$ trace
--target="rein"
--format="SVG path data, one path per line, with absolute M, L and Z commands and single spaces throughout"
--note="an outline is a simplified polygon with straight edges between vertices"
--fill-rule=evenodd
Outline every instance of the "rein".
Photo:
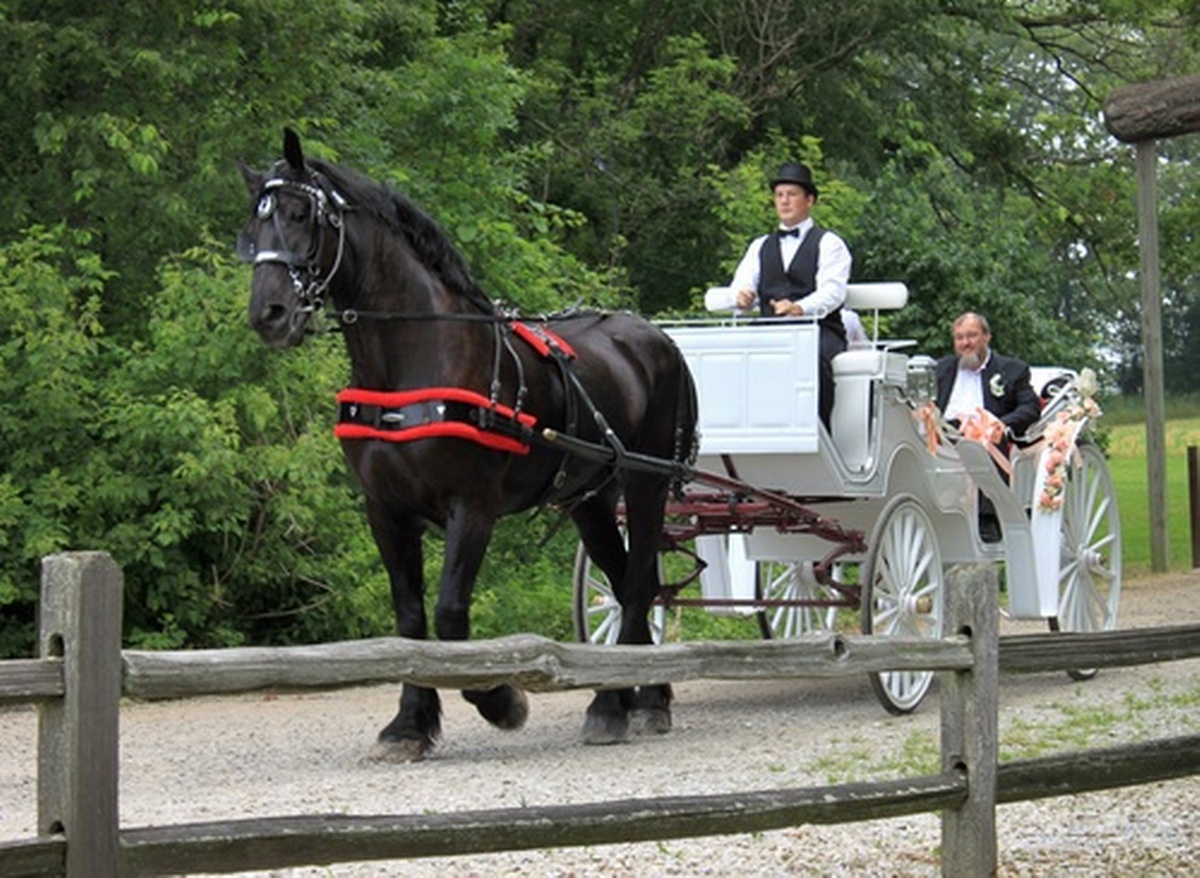
M 325 313 L 334 319 L 342 326 L 351 326 L 363 319 L 382 321 L 408 321 L 417 322 L 448 321 L 490 323 L 497 324 L 513 320 L 511 316 L 497 312 L 493 314 L 414 312 L 364 311 L 352 308 L 340 309 L 327 309 Z

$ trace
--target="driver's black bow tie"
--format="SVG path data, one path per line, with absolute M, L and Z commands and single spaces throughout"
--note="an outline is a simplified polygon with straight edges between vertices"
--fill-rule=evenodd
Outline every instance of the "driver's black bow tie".
M 780 229 L 778 233 L 780 237 L 799 237 L 799 226 L 791 229 Z

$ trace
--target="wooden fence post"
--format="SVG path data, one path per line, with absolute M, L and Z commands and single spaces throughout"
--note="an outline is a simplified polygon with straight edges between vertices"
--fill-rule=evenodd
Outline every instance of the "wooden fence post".
M 1187 447 L 1189 511 L 1191 546 L 1192 568 L 1200 568 L 1200 448 L 1194 445 Z
M 65 696 L 39 706 L 38 801 L 38 835 L 63 834 L 67 840 L 65 871 L 67 878 L 114 878 L 118 872 L 119 842 L 118 780 L 119 743 L 118 723 L 121 688 L 121 655 L 122 573 L 110 556 L 100 551 L 58 554 L 43 559 L 39 627 L 39 653 L 41 658 L 62 658 Z
M 996 829 L 996 805 L 998 762 L 998 623 L 999 580 L 994 564 L 964 564 L 950 568 L 946 577 L 946 634 L 969 634 L 974 664 L 971 670 L 942 673 L 940 680 L 942 771 L 965 771 L 968 782 L 967 800 L 961 808 L 942 811 L 942 875 L 947 876 L 994 876 L 998 867 L 998 849 Z

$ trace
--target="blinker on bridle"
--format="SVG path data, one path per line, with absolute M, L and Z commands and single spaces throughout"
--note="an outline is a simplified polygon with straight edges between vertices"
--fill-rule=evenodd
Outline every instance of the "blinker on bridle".
M 350 207 L 341 194 L 332 189 L 328 191 L 317 183 L 315 175 L 313 184 L 275 177 L 267 180 L 262 185 L 254 217 L 260 222 L 272 221 L 278 242 L 286 249 L 258 249 L 257 244 L 244 229 L 238 236 L 236 252 L 241 261 L 257 266 L 261 264 L 278 264 L 286 267 L 296 296 L 300 304 L 294 315 L 294 321 L 303 320 L 323 307 L 325 294 L 342 261 L 345 243 L 345 227 L 343 212 Z M 308 251 L 303 255 L 287 248 L 287 241 L 277 212 L 278 198 L 276 193 L 281 190 L 298 192 L 308 198 L 312 209 L 310 213 Z M 324 231 L 327 226 L 337 231 L 337 249 L 333 263 L 328 273 L 322 278 L 318 261 L 322 250 Z

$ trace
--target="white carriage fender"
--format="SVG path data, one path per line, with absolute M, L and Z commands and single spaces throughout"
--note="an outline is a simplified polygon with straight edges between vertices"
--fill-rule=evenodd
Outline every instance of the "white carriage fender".
M 746 309 L 742 309 L 737 306 L 737 291 L 730 287 L 713 287 L 706 290 L 705 297 L 705 309 L 709 312 L 733 312 L 734 317 L 758 318 L 759 314 L 757 303 Z M 804 315 L 802 319 L 818 319 L 824 316 L 825 312 L 823 308 L 818 312 Z
M 736 292 L 730 287 L 712 287 L 705 292 L 705 307 L 707 311 L 712 312 L 737 310 L 736 299 Z
M 991 499 L 1000 521 L 1003 533 L 1010 614 L 1015 618 L 1040 618 L 1045 601 L 1043 589 L 1037 571 L 1035 540 L 1031 520 L 1027 516 L 1023 499 L 1018 497 L 1012 487 L 1001 478 L 993 458 L 982 443 L 964 438 L 952 447 L 975 486 Z M 1056 574 L 1050 588 L 1057 589 Z M 1056 615 L 1056 609 L 1049 614 Z
M 758 309 L 757 304 L 747 309 L 740 309 L 737 305 L 737 291 L 730 287 L 713 287 L 706 290 L 705 297 L 705 309 L 710 312 L 732 311 L 737 315 L 757 316 Z M 804 317 L 817 318 L 823 317 L 825 312 L 823 308 L 819 313 L 807 314 Z
M 1048 481 L 1052 475 L 1050 461 L 1055 450 L 1046 442 L 1037 458 L 1037 468 L 1032 497 L 1031 523 L 1038 588 L 1038 611 L 1042 617 L 1054 617 L 1058 616 L 1059 580 L 1062 563 L 1062 494 L 1058 495 L 1059 503 L 1055 505 L 1042 502 Z M 1085 422 L 1083 419 L 1066 421 L 1063 435 L 1071 450 L 1066 466 L 1078 466 L 1078 454 L 1075 448 L 1077 437 Z

